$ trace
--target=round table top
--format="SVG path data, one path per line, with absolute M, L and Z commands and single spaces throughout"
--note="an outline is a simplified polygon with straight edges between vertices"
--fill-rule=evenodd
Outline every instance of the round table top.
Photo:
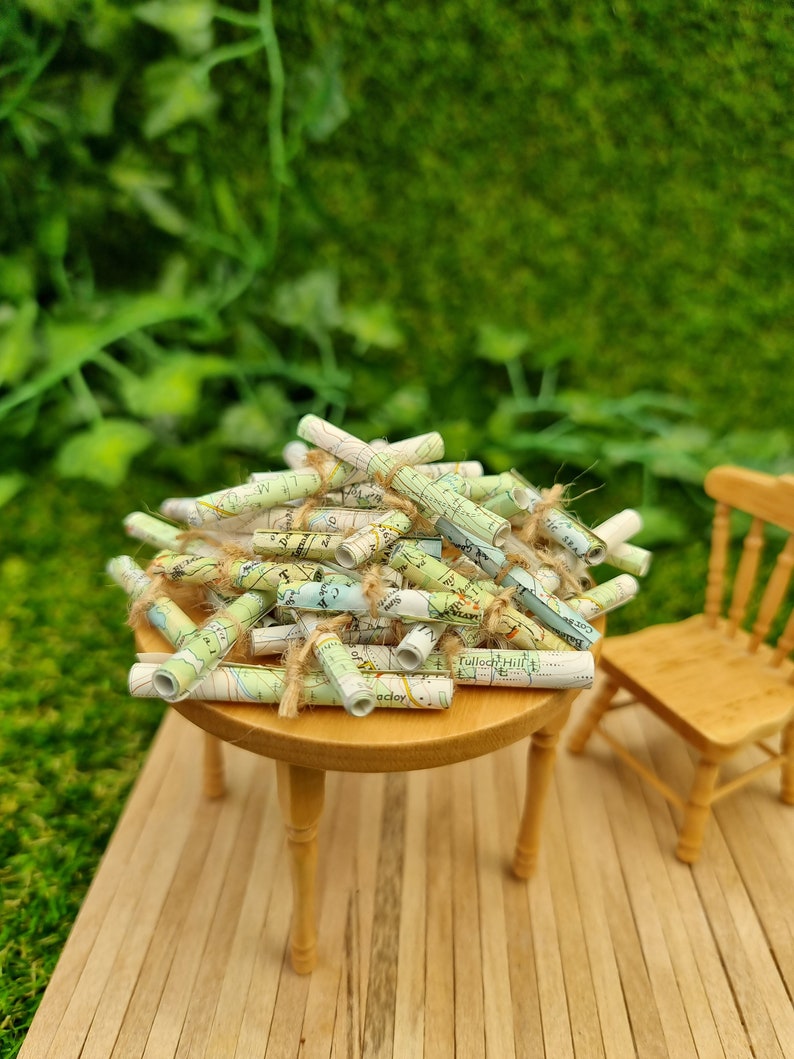
M 338 706 L 305 706 L 296 719 L 279 718 L 277 705 L 216 702 L 187 698 L 169 705 L 205 731 L 225 741 L 264 756 L 322 770 L 372 772 L 402 771 L 433 767 L 475 757 L 506 746 L 560 718 L 582 689 L 543 689 L 457 685 L 450 708 L 421 710 L 377 708 L 364 717 L 354 717 Z M 140 652 L 174 652 L 158 631 L 142 620 L 136 628 L 136 645 Z

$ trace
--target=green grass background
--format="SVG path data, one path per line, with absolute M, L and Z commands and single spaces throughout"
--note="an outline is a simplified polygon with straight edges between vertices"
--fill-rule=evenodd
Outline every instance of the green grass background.
M 338 270 L 343 300 L 391 305 L 406 337 L 402 347 L 364 353 L 342 344 L 336 354 L 347 381 L 345 422 L 365 433 L 385 430 L 394 438 L 441 425 L 456 455 L 504 452 L 499 433 L 534 429 L 532 414 L 494 422 L 495 409 L 512 393 L 508 371 L 477 356 L 477 331 L 484 322 L 531 336 L 520 366 L 530 391 L 537 391 L 544 369 L 560 364 L 560 384 L 614 400 L 644 390 L 695 400 L 694 426 L 710 432 L 709 456 L 752 464 L 780 452 L 743 431 L 790 432 L 792 146 L 790 103 L 794 42 L 787 5 L 757 2 L 474 3 L 311 3 L 275 6 L 287 70 L 301 62 L 311 46 L 337 50 L 349 115 L 333 135 L 296 157 L 289 212 L 285 211 L 278 270 L 254 290 L 264 304 L 276 280 L 298 277 L 313 267 Z M 15 1056 L 163 711 L 158 703 L 128 699 L 124 687 L 133 649 L 122 595 L 103 574 L 106 559 L 129 548 L 120 523 L 125 514 L 182 491 L 183 484 L 142 462 L 116 490 L 58 478 L 46 464 L 2 512 L 0 563 L 0 889 L 0 1056 Z M 685 518 L 686 539 L 659 550 L 639 600 L 613 617 L 613 631 L 682 615 L 699 596 L 709 514 L 696 485 L 673 475 L 658 487 L 663 502 Z M 234 159 L 241 200 L 255 202 L 265 189 L 263 101 L 252 65 L 218 81 L 223 100 L 212 143 Z M 133 285 L 175 247 L 169 238 L 120 219 L 110 197 L 85 236 L 108 284 Z M 580 505 L 589 521 L 641 501 L 644 476 L 628 465 Z M 40 196 L 59 191 L 41 157 L 14 161 Z M 321 361 L 310 341 L 283 334 L 285 357 L 319 374 Z M 301 390 L 289 392 L 278 440 L 286 440 L 303 406 Z M 543 486 L 560 464 L 526 455 L 521 468 Z M 230 475 L 256 467 L 251 453 L 226 462 Z M 607 414 L 603 404 L 582 412 L 582 431 Z M 205 394 L 205 417 L 219 413 L 222 389 Z M 198 478 L 197 492 L 229 483 Z M 586 464 L 600 458 L 597 429 Z M 247 341 L 243 320 L 230 342 Z

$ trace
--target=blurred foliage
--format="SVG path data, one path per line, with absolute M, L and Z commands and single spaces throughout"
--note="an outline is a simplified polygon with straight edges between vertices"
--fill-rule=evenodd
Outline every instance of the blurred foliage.
M 186 478 L 217 475 L 243 458 L 272 456 L 302 411 L 342 412 L 349 383 L 333 349 L 338 335 L 360 354 L 381 344 L 391 349 L 402 337 L 388 305 L 340 305 L 335 271 L 316 267 L 291 280 L 275 273 L 284 205 L 296 197 L 291 165 L 309 143 L 323 142 L 348 116 L 334 38 L 310 34 L 298 15 L 284 31 L 296 59 L 286 76 L 269 1 L 244 11 L 203 0 L 159 0 L 138 4 L 28 0 L 1 21 L 5 64 L 0 71 L 0 147 L 6 160 L 0 186 L 4 217 L 0 279 L 0 432 L 10 472 L 0 485 L 6 498 L 20 485 L 19 469 L 39 460 L 65 476 L 83 476 L 107 486 L 121 483 L 137 456 Z
M 0 24 L 0 209 L 0 438 L 5 456 L 0 502 L 11 500 L 35 464 L 112 487 L 142 462 L 203 490 L 279 460 L 281 447 L 304 412 L 324 414 L 365 437 L 404 435 L 435 426 L 453 455 L 483 455 L 495 470 L 515 464 L 538 483 L 557 475 L 639 483 L 632 503 L 657 511 L 658 539 L 675 539 L 675 516 L 659 507 L 659 482 L 698 483 L 707 465 L 727 459 L 774 469 L 793 465 L 787 394 L 778 383 L 788 360 L 792 306 L 790 263 L 790 119 L 784 90 L 794 65 L 790 26 L 779 4 L 750 3 L 524 4 L 382 4 L 371 10 L 340 0 L 310 0 L 300 5 L 202 0 L 26 0 L 8 5 Z

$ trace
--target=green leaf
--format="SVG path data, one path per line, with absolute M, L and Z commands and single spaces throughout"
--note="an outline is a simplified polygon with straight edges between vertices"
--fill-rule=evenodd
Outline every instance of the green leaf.
M 653 438 L 649 445 L 651 452 L 646 464 L 653 474 L 662 478 L 669 478 L 700 485 L 708 467 L 703 455 L 710 440 L 710 433 L 702 427 L 694 425 L 690 426 L 682 425 L 667 430 L 663 435 Z
M 155 225 L 170 234 L 178 236 L 184 235 L 189 227 L 189 221 L 162 192 L 173 185 L 173 178 L 165 172 L 151 168 L 146 159 L 139 156 L 134 152 L 124 151 L 117 157 L 109 168 L 108 175 L 113 184 L 132 199 L 138 207 L 144 211 Z
M 608 462 L 618 466 L 627 463 L 637 463 L 643 465 L 649 464 L 656 454 L 653 446 L 649 440 L 605 440 L 601 446 L 601 455 Z
M 148 66 L 144 74 L 144 86 L 149 104 L 149 109 L 143 124 L 143 132 L 149 140 L 163 135 L 181 124 L 192 121 L 205 122 L 214 114 L 219 102 L 218 96 L 211 89 L 207 75 L 198 67 L 177 59 L 169 59 Z
M 15 313 L 9 324 L 0 334 L 0 386 L 16 384 L 25 374 L 34 358 L 36 351 L 34 327 L 38 312 L 38 304 L 34 301 L 27 301 Z
M 95 71 L 86 71 L 81 78 L 78 103 L 81 127 L 91 136 L 108 136 L 113 130 L 113 114 L 116 101 L 121 84 L 120 80 L 103 77 Z
M 227 360 L 214 356 L 204 356 L 186 352 L 172 352 L 165 362 L 143 377 L 126 377 L 122 385 L 122 394 L 127 409 L 133 414 L 142 418 L 152 418 L 158 416 L 190 416 L 198 411 L 201 401 L 202 385 L 207 378 L 228 375 L 234 370 Z
M 395 390 L 384 404 L 383 411 L 387 430 L 390 432 L 396 429 L 409 432 L 415 424 L 430 421 L 430 413 L 431 399 L 429 393 L 424 387 L 417 385 L 408 385 Z
M 136 18 L 174 37 L 182 51 L 188 54 L 202 54 L 211 48 L 213 43 L 212 23 L 216 6 L 207 0 L 151 0 L 135 7 L 134 12 Z
M 68 218 L 65 210 L 58 209 L 44 215 L 37 224 L 36 240 L 38 247 L 48 256 L 57 259 L 62 258 L 66 252 L 69 232 Z
M 296 76 L 290 87 L 290 103 L 297 116 L 297 127 L 304 129 L 309 139 L 318 142 L 326 141 L 349 116 L 350 108 L 345 95 L 340 69 L 339 49 L 332 44 L 322 54 L 320 63 L 306 66 Z
M 24 248 L 19 254 L 14 256 L 10 255 L 0 256 L 0 297 L 7 298 L 16 304 L 34 296 L 36 287 L 35 270 L 31 260 L 27 260 L 27 253 Z
M 262 387 L 257 390 L 257 400 L 233 405 L 224 410 L 219 423 L 219 439 L 225 447 L 263 455 L 274 447 L 285 434 L 285 422 L 294 413 L 291 406 L 280 390 L 274 387 Z
M 519 357 L 529 348 L 530 340 L 530 335 L 522 330 L 507 330 L 492 324 L 482 324 L 478 331 L 476 353 L 481 358 L 493 363 L 505 364 Z
M 396 320 L 392 306 L 385 302 L 378 302 L 364 306 L 352 306 L 344 309 L 341 321 L 341 328 L 356 338 L 359 353 L 372 346 L 383 349 L 393 349 L 399 347 L 404 341 L 404 336 Z
M 184 236 L 189 228 L 189 221 L 169 199 L 156 189 L 143 186 L 136 190 L 134 197 L 137 203 L 155 226 L 174 236 Z
M 654 506 L 643 506 L 638 509 L 643 522 L 643 530 L 631 539 L 633 543 L 646 548 L 650 548 L 663 544 L 683 543 L 690 537 L 690 530 L 685 520 L 669 508 Z
M 80 5 L 80 0 L 22 0 L 23 6 L 36 16 L 55 24 L 63 24 L 75 13 Z
M 44 369 L 25 381 L 0 399 L 0 420 L 13 409 L 42 394 L 73 374 L 106 346 L 135 331 L 169 320 L 199 315 L 201 307 L 184 299 L 164 297 L 159 294 L 145 294 L 119 299 L 100 321 L 81 319 L 69 321 L 48 321 L 45 332 L 49 363 Z
M 546 435 L 542 432 L 535 434 L 522 434 L 517 437 L 516 449 L 533 455 L 537 457 L 574 462 L 581 466 L 589 466 L 598 460 L 598 451 L 587 436 L 576 434 L 552 434 Z
M 735 463 L 748 468 L 763 470 L 773 473 L 794 473 L 794 439 L 788 431 L 777 429 L 775 430 L 744 430 L 734 431 L 717 439 L 704 454 L 704 461 L 710 466 L 729 463 Z
M 93 0 L 90 17 L 83 18 L 81 22 L 81 35 L 87 45 L 101 52 L 112 52 L 120 42 L 128 40 L 133 21 L 133 13 L 126 7 L 117 5 L 109 0 Z
M 128 420 L 116 419 L 106 419 L 96 423 L 89 428 L 70 437 L 57 452 L 55 466 L 57 473 L 63 477 L 81 477 L 108 487 L 118 486 L 124 481 L 133 459 L 147 448 L 154 440 L 154 435 L 142 425 Z
M 27 481 L 27 476 L 19 472 L 0 475 L 0 508 L 8 503 L 23 487 Z
M 295 280 L 281 284 L 276 288 L 270 312 L 276 320 L 284 325 L 301 329 L 314 337 L 340 325 L 342 318 L 338 297 L 338 276 L 333 270 L 320 269 L 309 272 Z

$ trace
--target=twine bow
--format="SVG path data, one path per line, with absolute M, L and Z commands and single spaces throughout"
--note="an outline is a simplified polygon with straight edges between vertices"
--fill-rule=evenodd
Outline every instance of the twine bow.
M 303 641 L 296 642 L 289 647 L 283 657 L 284 671 L 284 689 L 279 706 L 278 716 L 293 719 L 298 716 L 303 701 L 304 679 L 309 669 L 315 645 L 322 636 L 330 632 L 336 634 L 351 622 L 351 614 L 341 614 L 332 619 L 320 622 Z

